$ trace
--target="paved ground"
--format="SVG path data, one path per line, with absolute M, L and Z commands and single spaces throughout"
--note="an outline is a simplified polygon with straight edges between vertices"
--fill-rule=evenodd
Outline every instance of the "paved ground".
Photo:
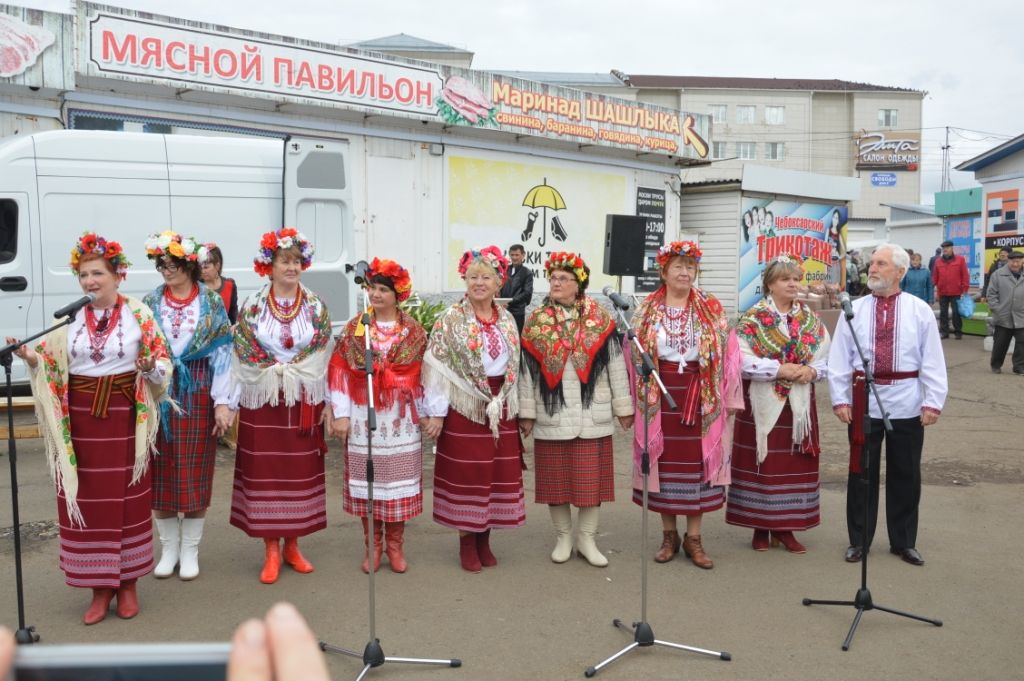
M 658 638 L 732 653 L 732 662 L 664 649 L 643 649 L 607 668 L 598 679 L 1022 679 L 1022 543 L 1024 532 L 1024 466 L 1021 459 L 1024 376 L 990 374 L 980 338 L 945 341 L 952 393 L 941 421 L 927 431 L 919 547 L 928 562 L 922 569 L 907 565 L 885 551 L 884 518 L 868 581 L 877 603 L 944 620 L 942 629 L 875 611 L 866 613 L 849 653 L 839 649 L 855 612 L 850 608 L 802 607 L 801 597 L 850 599 L 859 585 L 859 566 L 844 563 L 845 446 L 842 431 L 827 410 L 822 412 L 824 430 L 822 525 L 805 534 L 810 553 L 796 557 L 778 549 L 758 554 L 749 549 L 749 532 L 726 525 L 720 512 L 706 518 L 705 544 L 717 567 L 707 573 L 682 560 L 663 565 L 649 564 L 650 590 L 648 617 Z M 605 507 L 599 544 L 612 561 L 608 569 L 594 569 L 577 558 L 562 566 L 548 561 L 552 538 L 546 510 L 530 503 L 525 528 L 499 534 L 493 541 L 501 566 L 473 576 L 459 570 L 455 534 L 430 522 L 429 511 L 408 530 L 408 574 L 378 573 L 377 632 L 388 655 L 463 658 L 462 670 L 386 666 L 371 673 L 371 679 L 577 679 L 585 669 L 625 645 L 629 638 L 611 626 L 613 617 L 631 621 L 640 615 L 640 515 L 629 499 L 629 466 L 624 437 L 617 442 L 618 501 Z M 19 441 L 28 620 L 48 643 L 140 641 L 225 640 L 240 619 L 259 614 L 280 598 L 295 602 L 324 640 L 361 650 L 367 638 L 367 580 L 359 570 L 362 537 L 358 522 L 341 512 L 340 456 L 335 446 L 329 456 L 329 528 L 304 541 L 303 548 L 318 570 L 307 577 L 286 570 L 277 585 L 265 586 L 257 582 L 262 546 L 227 524 L 233 453 L 222 449 L 215 482 L 215 496 L 201 555 L 202 574 L 194 583 L 146 578 L 140 583 L 141 615 L 130 623 L 111 618 L 91 628 L 79 623 L 88 595 L 65 586 L 57 564 L 54 497 L 38 441 Z M 0 621 L 16 624 L 7 460 L 0 454 Z M 354 660 L 334 656 L 329 661 L 335 679 L 354 678 L 359 666 Z M 655 516 L 651 517 L 648 554 L 661 539 Z

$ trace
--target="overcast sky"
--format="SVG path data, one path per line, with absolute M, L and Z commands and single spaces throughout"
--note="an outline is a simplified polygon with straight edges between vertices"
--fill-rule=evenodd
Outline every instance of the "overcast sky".
M 950 132 L 952 166 L 1024 131 L 1024 3 L 1019 0 L 895 0 L 879 1 L 777 0 L 770 2 L 719 0 L 711 2 L 652 0 L 514 0 L 490 3 L 461 0 L 350 0 L 114 0 L 110 4 L 201 21 L 335 43 L 349 43 L 401 32 L 474 51 L 474 69 L 602 72 L 614 69 L 637 74 L 811 78 L 832 78 L 927 90 L 923 106 L 923 203 L 929 203 L 940 185 L 945 125 L 962 129 Z M 67 0 L 8 0 L 13 4 L 66 12 L 73 4 Z M 955 190 L 974 185 L 972 174 L 953 173 L 952 180 Z

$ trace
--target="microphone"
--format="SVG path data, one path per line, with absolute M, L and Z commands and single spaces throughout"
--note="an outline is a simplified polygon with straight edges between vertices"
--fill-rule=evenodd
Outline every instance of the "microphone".
M 354 273 L 354 280 L 357 285 L 363 285 L 366 281 L 366 274 L 369 268 L 369 264 L 365 260 L 361 260 L 354 264 L 348 264 L 345 265 L 346 272 L 350 272 Z
M 57 310 L 53 315 L 56 320 L 67 316 L 72 316 L 83 307 L 96 301 L 96 296 L 93 294 L 87 294 L 79 299 Z
M 848 321 L 854 318 L 854 313 L 852 307 L 851 299 L 848 293 L 844 291 L 839 295 L 839 301 L 845 316 Z
M 624 310 L 628 310 L 630 307 L 630 303 L 622 295 L 617 292 L 610 286 L 605 286 L 602 290 L 603 294 L 612 301 L 613 305 L 618 308 Z

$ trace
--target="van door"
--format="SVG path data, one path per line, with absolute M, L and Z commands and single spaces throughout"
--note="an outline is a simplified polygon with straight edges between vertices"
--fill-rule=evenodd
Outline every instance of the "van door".
M 34 273 L 32 236 L 28 196 L 22 193 L 0 193 L 0 298 L 2 298 L 3 320 L 0 326 L 3 335 L 0 339 L 0 345 L 6 345 L 5 336 L 24 338 L 38 330 L 42 321 L 40 296 L 42 289 Z M 26 373 L 23 362 L 15 361 L 12 365 L 12 382 L 25 381 Z
M 312 139 L 292 137 L 285 140 L 283 226 L 294 226 L 313 242 L 315 250 L 312 266 L 303 274 L 303 283 L 320 296 L 327 304 L 335 330 L 339 328 L 353 315 L 358 289 L 350 275 L 346 274 L 345 265 L 355 260 L 354 249 L 350 149 L 348 141 Z

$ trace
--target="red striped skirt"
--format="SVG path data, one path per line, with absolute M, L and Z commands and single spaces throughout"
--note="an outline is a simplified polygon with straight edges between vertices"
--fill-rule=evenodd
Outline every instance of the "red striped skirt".
M 726 523 L 745 527 L 783 531 L 799 531 L 817 526 L 820 522 L 819 501 L 819 432 L 813 385 L 811 395 L 811 435 L 805 443 L 805 451 L 795 450 L 792 441 L 792 412 L 788 401 L 768 437 L 768 453 L 763 463 L 758 467 L 756 459 L 756 431 L 749 398 L 749 381 L 744 381 L 745 409 L 736 419 L 732 461 L 732 483 L 729 489 L 726 516 Z
M 162 422 L 157 444 L 158 455 L 152 461 L 153 494 L 152 508 L 160 511 L 190 513 L 210 507 L 212 491 L 212 481 L 216 459 L 217 439 L 212 434 L 214 423 L 214 404 L 210 394 L 213 373 L 209 368 L 206 358 L 187 363 L 196 387 L 184 402 L 179 402 L 183 411 L 179 414 L 171 412 L 168 419 Z
M 614 501 L 614 472 L 612 436 L 590 439 L 575 438 L 571 440 L 558 441 L 535 439 L 534 445 L 535 473 L 535 502 L 543 504 L 570 504 L 580 507 L 591 507 Z
M 135 404 L 115 390 L 110 394 L 107 418 L 95 418 L 91 413 L 93 394 L 69 389 L 70 428 L 77 461 L 78 492 L 77 501 L 84 520 L 84 528 L 73 527 L 68 516 L 63 491 L 57 494 L 60 544 L 59 563 L 68 585 L 86 588 L 117 588 L 122 583 L 148 574 L 152 568 L 151 478 L 148 470 L 136 484 L 130 485 L 135 457 Z
M 440 525 L 471 532 L 519 527 L 525 524 L 525 503 L 522 473 L 522 446 L 516 418 L 503 418 L 499 424 L 499 439 L 495 441 L 487 425 L 474 423 L 453 409 L 449 409 L 437 445 L 434 476 L 433 519 Z M 494 395 L 504 382 L 503 377 L 490 377 L 489 382 Z
M 325 455 L 326 449 L 322 426 L 317 426 L 311 434 L 304 434 L 299 431 L 300 403 L 287 407 L 280 403 L 276 408 L 266 405 L 257 409 L 240 408 L 240 416 L 230 523 L 253 537 L 295 537 L 307 535 L 326 527 Z
M 658 460 L 660 492 L 649 494 L 649 510 L 661 513 L 688 516 L 702 514 L 720 509 L 724 505 L 725 489 L 721 486 L 712 486 L 705 482 L 701 437 L 701 420 L 699 404 L 694 425 L 687 425 L 682 422 L 681 410 L 689 390 L 698 390 L 697 362 L 689 362 L 681 375 L 677 370 L 679 364 L 661 360 L 659 375 L 678 407 L 673 412 L 663 398 L 661 406 L 661 425 L 664 437 L 664 451 Z M 642 490 L 633 489 L 633 502 L 642 505 Z

